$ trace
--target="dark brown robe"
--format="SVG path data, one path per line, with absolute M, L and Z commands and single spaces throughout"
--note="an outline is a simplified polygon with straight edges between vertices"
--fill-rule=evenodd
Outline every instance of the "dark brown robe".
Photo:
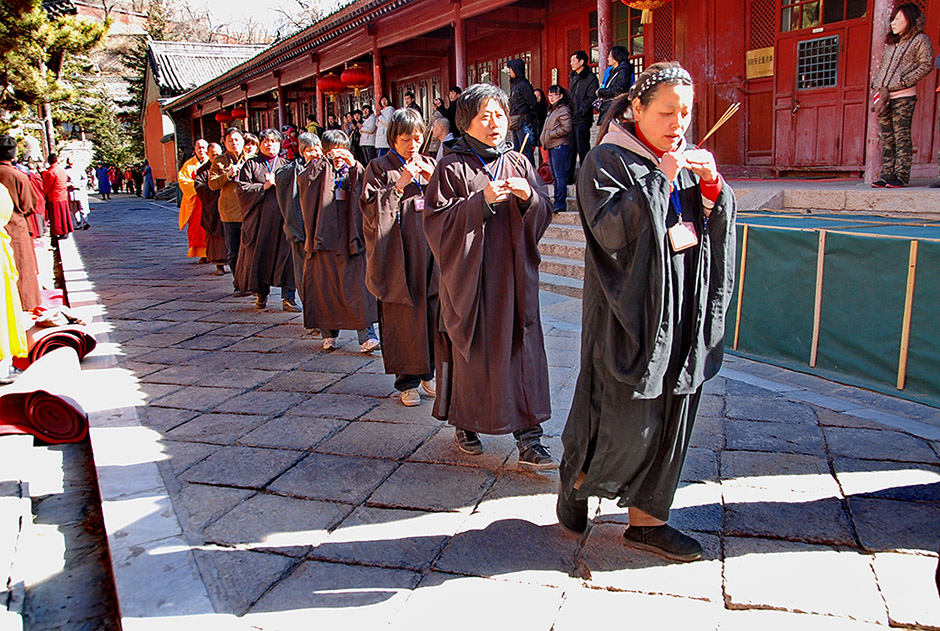
M 18 274 L 17 287 L 23 310 L 28 311 L 41 305 L 41 298 L 38 265 L 27 219 L 34 213 L 35 201 L 29 177 L 12 165 L 10 161 L 0 161 L 0 184 L 6 186 L 14 203 L 14 211 L 12 217 L 4 227 L 11 240 L 14 259 Z
M 306 259 L 304 265 L 302 297 L 305 327 L 326 330 L 360 330 L 373 324 L 378 319 L 376 300 L 368 291 L 365 284 L 365 244 L 362 232 L 362 214 L 359 207 L 362 184 L 362 166 L 357 163 L 351 168 L 343 184 L 346 200 L 336 200 L 335 195 L 333 165 L 326 157 L 309 164 L 297 177 L 298 189 L 304 222 Z
M 416 209 L 416 200 L 423 200 L 423 190 L 412 180 L 400 198 L 395 192 L 395 185 L 404 169 L 398 156 L 390 151 L 382 157 L 371 161 L 365 172 L 360 203 L 366 248 L 366 286 L 379 302 L 379 320 L 382 337 L 382 354 L 386 373 L 400 375 L 425 375 L 431 372 L 437 319 L 439 272 L 432 256 L 424 233 L 423 212 Z
M 266 293 L 272 285 L 289 290 L 294 290 L 293 272 L 290 262 L 290 247 L 283 230 L 283 220 L 273 186 L 264 191 L 263 186 L 268 169 L 267 160 L 260 155 L 246 162 L 239 172 L 237 196 L 243 212 L 241 231 L 241 242 L 235 274 L 235 284 L 241 291 Z M 272 171 L 276 171 L 284 162 L 281 158 L 276 158 Z
M 209 175 L 212 165 L 211 161 L 207 161 L 194 173 L 194 186 L 196 194 L 201 204 L 201 218 L 200 223 L 206 234 L 206 257 L 209 262 L 219 265 L 226 263 L 226 251 L 218 207 L 220 192 L 209 188 L 208 183 Z
M 440 300 L 441 318 L 452 352 L 446 357 L 447 344 L 437 347 L 437 396 L 434 415 L 462 429 L 489 434 L 501 434 L 530 428 L 551 417 L 547 363 L 539 312 L 538 268 L 540 260 L 537 244 L 552 220 L 552 203 L 538 191 L 540 180 L 528 161 L 515 152 L 507 153 L 497 179 L 523 175 L 529 182 L 534 194 L 525 204 L 514 197 L 490 206 L 485 202 L 482 190 L 490 180 L 480 161 L 461 139 L 439 163 L 426 192 L 424 225 L 430 248 L 441 269 Z

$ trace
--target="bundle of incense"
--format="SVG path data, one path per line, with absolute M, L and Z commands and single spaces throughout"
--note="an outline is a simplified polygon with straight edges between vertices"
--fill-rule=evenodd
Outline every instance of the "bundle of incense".
M 707 133 L 699 142 L 697 146 L 702 146 L 709 137 L 713 134 L 738 111 L 741 104 L 737 102 L 732 104 Z
M 524 138 L 519 150 L 517 152 L 521 157 L 522 155 L 528 140 L 529 134 L 526 134 L 525 138 Z M 514 169 L 518 167 L 519 165 L 518 159 L 514 158 L 510 158 Z

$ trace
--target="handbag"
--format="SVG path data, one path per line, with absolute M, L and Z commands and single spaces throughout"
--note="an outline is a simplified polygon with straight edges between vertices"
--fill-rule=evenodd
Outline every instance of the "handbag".
M 554 180 L 548 156 L 548 151 L 545 147 L 540 147 L 540 152 L 541 162 L 537 170 L 537 173 L 545 184 L 552 184 Z
M 881 115 L 888 107 L 889 99 L 883 97 L 881 90 L 872 95 L 872 106 L 871 111 L 877 115 Z

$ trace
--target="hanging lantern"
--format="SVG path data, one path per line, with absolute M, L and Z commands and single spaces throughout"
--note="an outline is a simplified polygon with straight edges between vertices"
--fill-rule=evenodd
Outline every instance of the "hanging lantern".
M 335 96 L 343 92 L 346 87 L 341 78 L 334 73 L 331 72 L 324 75 L 319 78 L 318 83 L 321 92 L 329 96 L 331 102 L 335 102 Z
M 247 112 L 245 106 L 241 105 L 236 105 L 231 111 L 231 115 L 234 120 L 239 120 L 244 119 Z
M 228 112 L 224 110 L 220 110 L 215 116 L 215 120 L 221 124 L 224 125 L 233 121 L 234 119 L 232 115 Z
M 642 11 L 641 16 L 641 24 L 648 24 L 652 23 L 652 11 L 667 4 L 671 0 L 621 0 L 623 4 L 631 8 Z
M 348 87 L 354 88 L 356 97 L 360 96 L 360 90 L 369 86 L 373 79 L 372 73 L 365 68 L 354 63 L 353 66 L 345 69 L 340 76 L 341 81 Z

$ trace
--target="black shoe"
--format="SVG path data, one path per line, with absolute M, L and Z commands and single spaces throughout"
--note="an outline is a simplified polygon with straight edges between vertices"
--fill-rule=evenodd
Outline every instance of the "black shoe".
M 553 459 L 548 450 L 540 442 L 520 450 L 518 460 L 520 468 L 542 471 L 559 469 L 559 462 Z
M 255 307 L 260 310 L 266 309 L 267 296 L 261 297 L 263 296 L 257 296 L 255 302 Z
M 251 295 L 250 294 L 241 290 L 236 288 L 233 292 L 232 296 L 235 297 L 245 297 L 249 295 Z
M 940 180 L 938 180 L 929 184 L 929 188 L 940 188 Z
M 300 306 L 296 304 L 293 300 L 288 300 L 284 299 L 286 300 L 282 300 L 282 309 L 286 312 L 297 313 L 301 312 Z
M 469 455 L 479 455 L 483 453 L 482 444 L 478 436 L 475 432 L 455 428 L 454 442 L 461 451 Z
M 703 551 L 699 541 L 666 524 L 658 526 L 643 527 L 639 526 L 628 526 L 623 535 L 624 545 L 631 548 L 649 551 L 671 560 L 686 562 L 702 559 Z
M 872 187 L 875 188 L 884 188 L 887 186 L 887 182 L 885 179 L 879 178 L 880 179 L 876 180 L 872 183 Z
M 223 265 L 217 265 L 215 275 L 220 276 L 225 275 L 225 269 Z
M 898 177 L 894 176 L 887 179 L 886 184 L 886 188 L 900 188 L 905 187 L 908 185 L 902 181 Z
M 587 528 L 588 518 L 588 501 L 576 499 L 572 497 L 569 498 L 560 487 L 556 504 L 556 513 L 559 523 L 565 530 L 578 535 L 583 534 Z M 571 494 L 574 495 L 575 491 L 572 490 Z

